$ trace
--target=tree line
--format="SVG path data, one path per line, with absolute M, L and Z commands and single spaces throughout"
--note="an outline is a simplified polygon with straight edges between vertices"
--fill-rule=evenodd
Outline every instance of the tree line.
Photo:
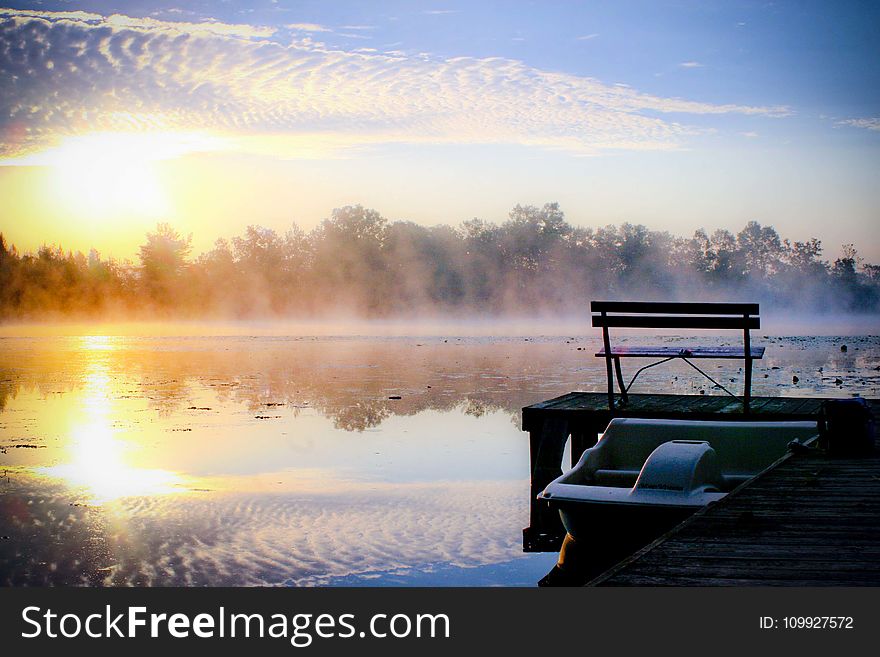
M 880 266 L 863 262 L 852 244 L 842 245 L 842 256 L 832 261 L 823 258 L 823 246 L 817 238 L 801 242 L 782 238 L 773 227 L 750 221 L 738 232 L 697 230 L 689 239 L 627 223 L 596 228 L 571 226 L 556 202 L 539 207 L 516 205 L 501 225 L 474 218 L 457 225 L 422 226 L 408 221 L 389 221 L 374 210 L 357 205 L 338 208 L 308 234 L 294 224 L 284 234 L 254 224 L 232 240 L 218 239 L 211 250 L 194 257 L 191 235 L 182 235 L 167 223 L 148 233 L 135 262 L 105 259 L 93 248 L 87 255 L 44 244 L 36 253 L 21 253 L 0 234 L 0 319 L 42 320 L 67 317 L 184 318 L 318 317 L 339 314 L 363 317 L 478 315 L 563 315 L 584 313 L 590 299 L 755 300 L 780 308 L 808 311 L 877 312 L 880 308 Z

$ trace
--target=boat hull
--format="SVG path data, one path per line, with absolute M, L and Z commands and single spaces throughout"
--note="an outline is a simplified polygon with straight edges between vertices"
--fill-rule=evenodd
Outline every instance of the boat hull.
M 575 501 L 558 500 L 549 502 L 552 508 L 556 508 L 567 532 L 578 541 L 601 542 L 611 544 L 636 545 L 640 547 L 650 542 L 671 529 L 695 513 L 701 507 L 695 506 L 667 506 L 656 504 L 616 504 L 587 502 L 580 500 Z

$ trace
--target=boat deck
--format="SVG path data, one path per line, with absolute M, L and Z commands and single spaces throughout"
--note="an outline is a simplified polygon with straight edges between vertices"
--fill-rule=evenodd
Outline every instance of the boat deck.
M 868 458 L 831 458 L 818 454 L 795 454 L 715 504 L 704 509 L 650 545 L 590 582 L 594 586 L 880 586 L 880 453 Z M 872 404 L 876 416 L 879 404 L 875 399 Z

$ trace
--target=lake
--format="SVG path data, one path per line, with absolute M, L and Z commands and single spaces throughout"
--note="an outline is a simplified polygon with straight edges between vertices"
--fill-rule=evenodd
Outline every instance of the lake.
M 0 578 L 2 585 L 59 585 L 532 586 L 555 564 L 556 554 L 523 554 L 521 529 L 528 524 L 528 437 L 518 427 L 522 407 L 574 390 L 604 390 L 604 362 L 592 357 L 599 345 L 596 335 L 493 337 L 485 335 L 289 336 L 269 331 L 202 336 L 191 330 L 184 336 L 103 335 L 91 334 L 0 337 Z M 753 344 L 767 346 L 767 356 L 755 366 L 754 395 L 877 397 L 880 386 L 880 337 L 787 337 L 753 334 Z M 643 373 L 633 391 L 724 395 L 682 364 L 671 363 Z M 716 380 L 738 391 L 742 383 L 741 362 L 705 361 Z M 623 340 L 693 344 L 679 335 Z M 701 343 L 736 344 L 729 337 L 700 338 Z

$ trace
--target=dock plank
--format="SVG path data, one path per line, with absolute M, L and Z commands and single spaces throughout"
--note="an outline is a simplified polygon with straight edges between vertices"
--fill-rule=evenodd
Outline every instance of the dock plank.
M 818 453 L 793 455 L 740 490 L 694 516 L 641 552 L 625 560 L 593 581 L 592 585 L 607 586 L 880 586 L 880 454 L 864 458 L 834 458 Z
M 753 397 L 750 403 L 750 413 L 743 414 L 740 400 L 726 395 L 635 394 L 634 394 L 629 394 L 629 404 L 617 406 L 612 413 L 616 417 L 648 417 L 690 419 L 707 419 L 719 416 L 731 419 L 808 419 L 817 418 L 825 398 Z M 539 426 L 546 417 L 559 414 L 590 424 L 596 423 L 594 418 L 608 418 L 607 394 L 595 392 L 573 392 L 522 408 L 522 428 L 527 431 Z

